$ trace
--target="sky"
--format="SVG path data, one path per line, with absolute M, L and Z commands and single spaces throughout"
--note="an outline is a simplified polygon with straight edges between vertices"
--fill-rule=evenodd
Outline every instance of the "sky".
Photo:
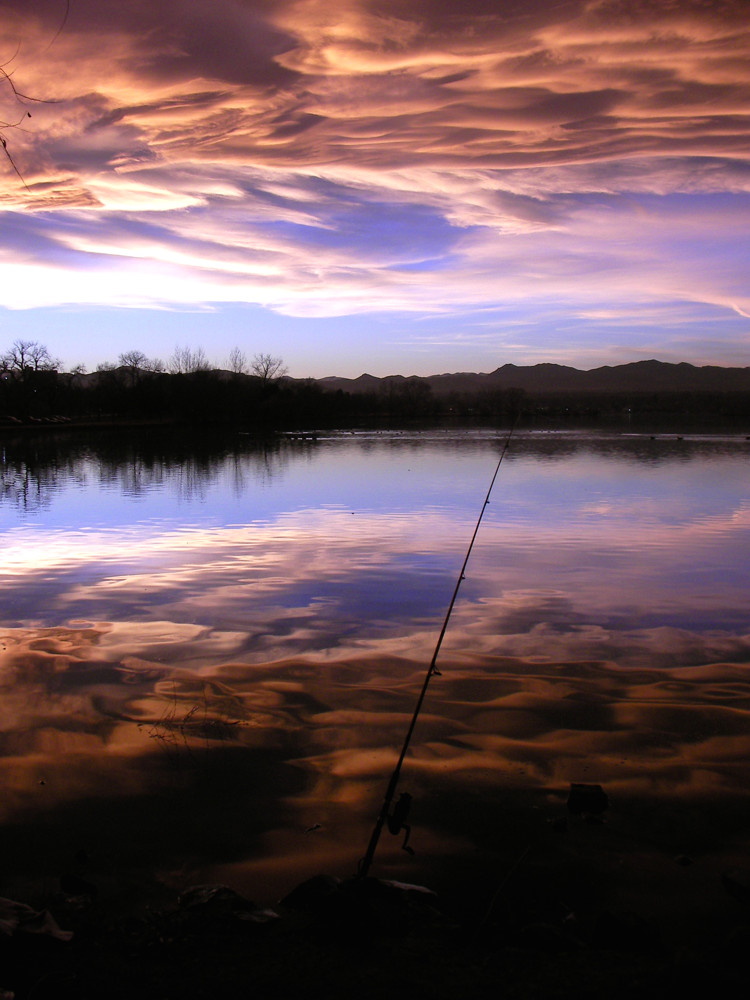
M 184 0 L 0 0 L 0 130 L 9 155 L 0 160 L 0 354 L 16 339 L 41 340 L 67 368 L 84 363 L 90 370 L 130 349 L 167 361 L 176 347 L 202 347 L 213 364 L 225 367 L 231 349 L 282 356 L 293 377 L 430 374 L 554 362 L 585 369 L 646 359 L 724 365 L 750 365 L 750 5 L 744 0 Z

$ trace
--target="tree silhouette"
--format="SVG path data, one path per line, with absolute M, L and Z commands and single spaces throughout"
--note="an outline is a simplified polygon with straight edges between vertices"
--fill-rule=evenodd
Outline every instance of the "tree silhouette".
M 250 369 L 255 376 L 261 379 L 264 385 L 277 381 L 287 373 L 288 369 L 281 357 L 275 357 L 269 354 L 263 353 L 259 353 L 254 355 L 250 365 Z
M 199 347 L 195 349 L 184 347 L 176 346 L 174 351 L 167 364 L 168 371 L 173 374 L 186 374 L 209 371 L 211 367 L 203 349 Z
M 23 378 L 27 372 L 51 371 L 57 370 L 62 362 L 52 356 L 47 346 L 37 341 L 29 341 L 18 339 L 13 344 L 9 350 L 5 352 L 0 359 L 0 364 L 5 371 L 18 371 Z
M 240 374 L 247 373 L 249 367 L 247 357 L 243 351 L 235 345 L 230 352 L 228 362 L 229 366 L 229 370 L 235 374 Z
M 126 352 L 121 353 L 118 358 L 119 365 L 126 368 L 130 380 L 131 386 L 135 386 L 139 381 L 141 370 L 145 368 L 148 362 L 148 358 L 143 352 L 136 350 L 131 350 Z

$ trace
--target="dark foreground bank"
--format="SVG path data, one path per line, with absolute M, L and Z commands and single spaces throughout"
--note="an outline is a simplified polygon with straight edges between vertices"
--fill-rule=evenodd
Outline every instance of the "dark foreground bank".
M 444 898 L 423 887 L 377 878 L 312 877 L 268 907 L 225 886 L 194 886 L 166 901 L 125 905 L 112 898 L 100 898 L 94 884 L 67 882 L 50 896 L 46 913 L 6 904 L 0 919 L 0 996 L 17 1000 L 127 998 L 166 1000 L 233 997 L 450 998 L 663 997 L 702 989 L 727 997 L 746 984 L 750 921 L 750 883 L 742 868 L 717 869 L 710 857 L 673 856 L 613 841 L 601 819 L 578 816 L 549 828 L 549 838 L 520 855 L 501 877 L 456 886 L 455 894 Z

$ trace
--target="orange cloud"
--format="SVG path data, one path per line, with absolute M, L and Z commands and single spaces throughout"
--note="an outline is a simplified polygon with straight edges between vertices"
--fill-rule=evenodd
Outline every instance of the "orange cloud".
M 7 0 L 7 71 L 20 91 L 51 103 L 19 102 L 7 84 L 0 92 L 7 122 L 28 108 L 34 117 L 8 133 L 9 148 L 27 186 L 9 169 L 0 175 L 5 211 L 12 212 L 2 258 L 8 308 L 69 304 L 198 308 L 207 303 L 250 303 L 295 317 L 404 312 L 437 316 L 482 309 L 527 310 L 537 332 L 563 314 L 596 326 L 595 315 L 605 307 L 625 326 L 636 299 L 644 325 L 681 328 L 710 320 L 735 325 L 750 314 L 742 260 L 746 248 L 733 223 L 746 217 L 746 164 L 750 50 L 743 3 L 602 2 L 467 4 L 304 0 L 132 3 L 121 7 L 77 0 L 59 37 L 61 4 Z M 384 226 L 384 205 L 392 215 L 393 234 L 371 239 Z M 525 343 L 497 333 L 494 343 L 512 349 Z M 725 201 L 712 206 L 700 200 L 707 193 Z M 528 333 L 526 351 L 538 350 Z M 644 204 L 651 194 L 665 204 Z

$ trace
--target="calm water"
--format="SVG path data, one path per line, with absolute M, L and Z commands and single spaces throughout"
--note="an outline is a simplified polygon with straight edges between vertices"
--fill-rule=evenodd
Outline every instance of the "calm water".
M 261 447 L 242 437 L 222 443 L 72 439 L 6 445 L 2 460 L 0 656 L 2 801 L 3 886 L 60 874 L 84 848 L 100 885 L 155 876 L 172 886 L 224 880 L 262 898 L 320 870 L 349 876 L 363 852 L 504 439 L 499 432 L 346 433 Z M 386 832 L 375 870 L 411 881 L 496 862 L 500 871 L 533 831 L 560 818 L 571 781 L 600 782 L 610 795 L 612 821 L 631 837 L 648 822 L 650 843 L 724 859 L 745 851 L 750 741 L 750 442 L 741 437 L 690 437 L 518 432 L 504 461 L 459 596 L 400 786 L 414 795 L 411 859 Z

